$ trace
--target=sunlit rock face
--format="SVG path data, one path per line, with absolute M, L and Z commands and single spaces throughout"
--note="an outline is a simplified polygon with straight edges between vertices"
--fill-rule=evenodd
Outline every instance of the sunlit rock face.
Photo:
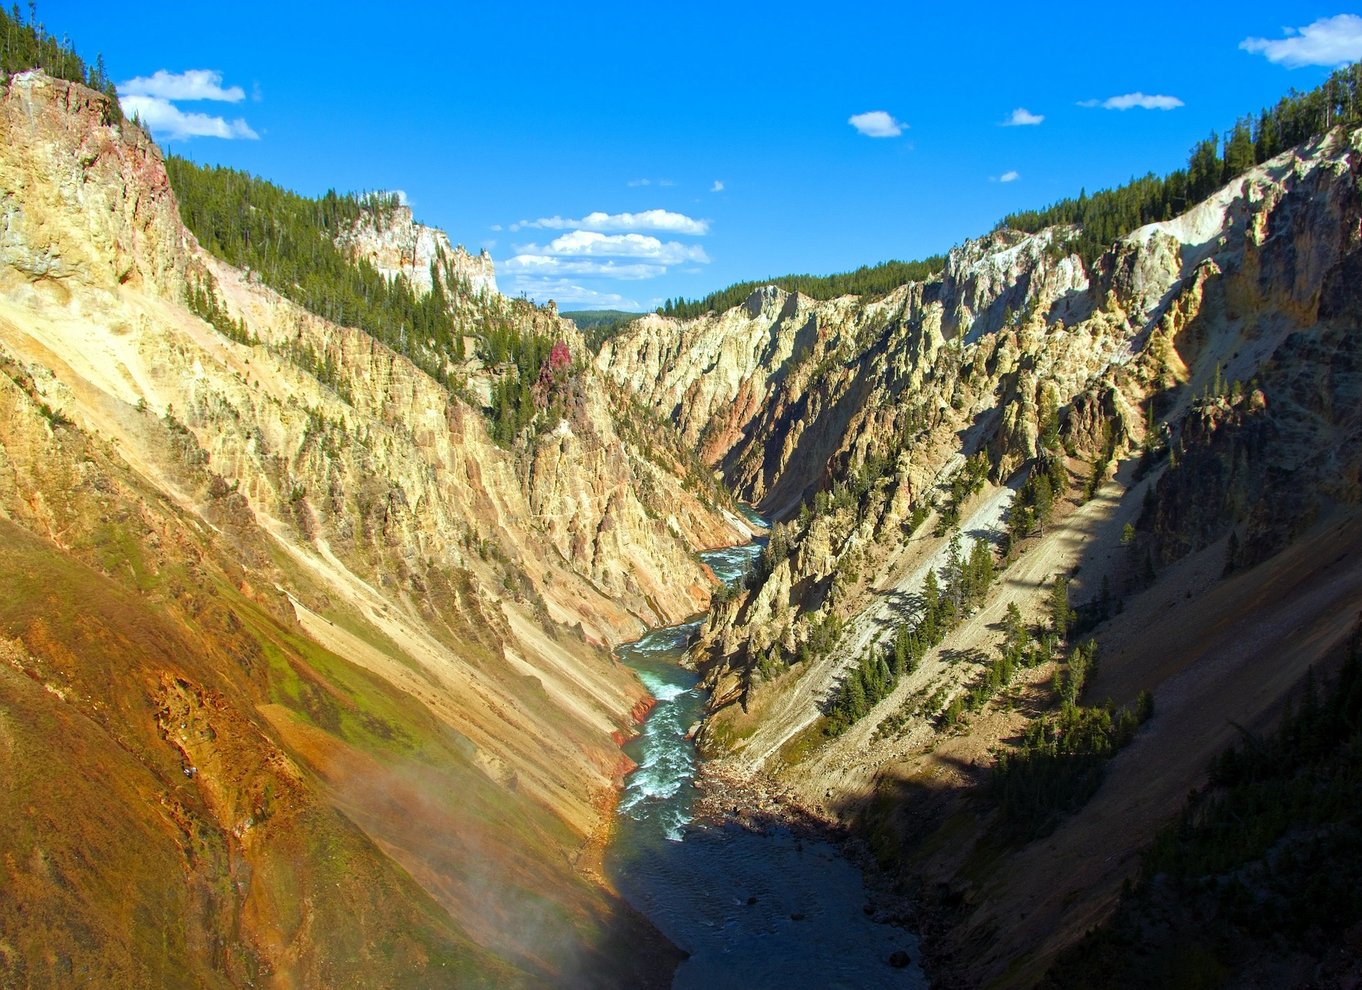
M 351 252 L 353 257 L 366 260 L 380 273 L 391 279 L 400 275 L 408 280 L 418 293 L 429 293 L 434 283 L 433 276 L 465 286 L 473 295 L 498 294 L 493 259 L 485 249 L 475 256 L 467 252 L 462 245 L 452 246 L 445 231 L 416 222 L 410 206 L 396 204 L 365 212 L 349 231 L 339 239 L 340 246 Z

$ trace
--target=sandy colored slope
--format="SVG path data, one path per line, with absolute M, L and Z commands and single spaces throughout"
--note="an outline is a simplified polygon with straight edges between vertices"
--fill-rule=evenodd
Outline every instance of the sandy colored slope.
M 1192 591 L 1223 562 L 1223 548 L 1216 546 L 1186 561 L 1128 607 L 1102 635 L 1107 648 L 1088 696 L 1129 703 L 1140 689 L 1153 690 L 1157 713 L 1135 741 L 1111 762 L 1104 785 L 1080 814 L 1001 864 L 968 895 L 977 908 L 969 922 L 976 931 L 993 931 L 969 969 L 979 976 L 994 975 L 1013 957 L 1025 957 L 1026 966 L 1010 971 L 999 985 L 1028 986 L 1056 951 L 1102 920 L 1115 902 L 1121 883 L 1137 867 L 1136 853 L 1180 807 L 1188 789 L 1202 781 L 1209 761 L 1245 731 L 1263 731 L 1275 721 L 1284 699 L 1310 668 L 1335 652 L 1356 626 L 1362 606 L 1362 518 L 1353 513 L 1327 521 L 1274 559 L 1210 587 L 1203 595 Z

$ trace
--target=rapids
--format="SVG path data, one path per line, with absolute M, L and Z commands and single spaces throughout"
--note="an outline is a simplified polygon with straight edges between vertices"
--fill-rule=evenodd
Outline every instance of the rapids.
M 691 822 L 700 759 L 687 731 L 703 717 L 706 696 L 695 673 L 681 663 L 702 619 L 698 619 L 656 630 L 618 650 L 621 660 L 633 668 L 657 701 L 637 737 L 623 747 L 638 768 L 627 777 L 618 810 L 619 819 L 606 855 L 606 870 L 619 892 L 690 956 L 677 970 L 673 988 L 828 988 L 926 988 L 916 937 L 898 927 L 876 923 L 863 910 L 868 898 L 859 870 L 830 843 L 800 839 L 783 830 L 764 836 L 733 826 L 702 826 Z M 740 581 L 761 550 L 762 541 L 702 555 L 722 581 Z M 901 970 L 888 965 L 890 954 L 905 949 L 915 962 Z

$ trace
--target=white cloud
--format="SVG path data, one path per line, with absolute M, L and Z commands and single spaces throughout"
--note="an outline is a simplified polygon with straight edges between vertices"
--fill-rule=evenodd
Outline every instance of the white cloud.
M 654 209 L 635 213 L 608 214 L 602 211 L 595 211 L 579 219 L 571 219 L 557 216 L 532 220 L 523 220 L 510 226 L 512 231 L 528 228 L 553 229 L 584 229 L 596 231 L 616 231 L 649 230 L 677 234 L 700 236 L 708 233 L 709 221 L 662 209 Z
M 896 137 L 900 135 L 907 125 L 897 120 L 886 111 L 876 110 L 852 115 L 847 122 L 863 135 L 876 138 Z
M 544 247 L 532 244 L 516 246 L 518 253 L 528 255 L 543 255 L 555 257 L 620 257 L 645 259 L 661 265 L 676 264 L 689 261 L 707 264 L 710 260 L 700 245 L 688 245 L 675 241 L 664 242 L 655 237 L 634 233 L 608 235 L 596 231 L 574 230 L 556 238 Z
M 522 291 L 541 302 L 553 297 L 558 302 L 602 308 L 637 308 L 637 303 L 622 296 L 584 287 L 578 280 L 607 280 L 634 282 L 662 277 L 674 265 L 706 265 L 711 261 L 702 246 L 638 232 L 644 230 L 695 236 L 708 234 L 709 222 L 670 211 L 658 209 L 635 213 L 593 212 L 578 220 L 554 216 L 510 224 L 510 231 L 532 228 L 563 231 L 546 244 L 515 244 L 513 257 L 498 263 L 498 272 L 509 280 L 514 291 Z
M 1024 108 L 1016 108 L 1012 112 L 1009 118 L 1003 122 L 1001 126 L 1031 126 L 1038 125 L 1044 121 L 1044 115 L 1034 114 Z
M 998 180 L 1000 182 L 1007 183 L 1015 181 L 1020 178 L 1020 173 L 1014 170 L 1009 170 L 1001 175 Z
M 1312 66 L 1334 67 L 1362 59 L 1362 18 L 1354 14 L 1339 14 L 1332 17 L 1321 18 L 1302 28 L 1284 28 L 1286 37 L 1280 39 L 1248 38 L 1240 43 L 1240 49 L 1253 53 L 1262 53 L 1270 62 L 1283 64 L 1289 68 Z
M 226 139 L 258 139 L 259 135 L 241 117 L 228 122 L 224 117 L 203 113 L 182 111 L 173 101 L 208 101 L 236 103 L 244 99 L 246 93 L 238 86 L 223 88 L 221 72 L 197 68 L 179 74 L 161 70 L 148 77 L 136 77 L 118 85 L 119 102 L 126 116 L 139 118 L 158 138 L 172 141 L 198 137 L 214 137 Z
M 399 188 L 389 191 L 396 196 L 400 205 L 410 207 L 415 205 L 408 195 L 405 190 Z
M 641 262 L 600 261 L 576 259 L 521 253 L 497 265 L 499 273 L 509 275 L 598 277 L 630 281 L 644 280 L 659 277 L 667 272 L 666 265 Z
M 201 113 L 186 113 L 164 98 L 148 96 L 131 95 L 120 97 L 120 106 L 128 118 L 136 117 L 158 137 L 173 141 L 195 137 L 214 137 L 226 139 L 258 139 L 259 135 L 241 118 L 228 122 L 224 118 Z
M 723 191 L 725 187 L 724 182 L 720 180 L 714 180 L 713 184 L 711 187 L 710 191 L 715 193 Z
M 1104 100 L 1091 99 L 1078 102 L 1078 106 L 1088 108 L 1100 107 L 1106 109 L 1125 110 L 1133 108 L 1167 110 L 1171 110 L 1184 105 L 1183 101 L 1175 97 L 1166 95 L 1148 95 L 1138 92 L 1111 97 Z
M 501 224 L 492 224 L 489 229 L 495 232 L 500 232 L 503 228 Z
M 540 304 L 552 299 L 563 309 L 610 309 L 637 310 L 641 308 L 636 301 L 616 293 L 599 291 L 587 288 L 565 278 L 540 278 L 517 276 L 509 279 L 509 294 L 515 296 L 523 293 Z
M 220 72 L 204 69 L 189 70 L 182 73 L 171 73 L 162 68 L 149 77 L 136 77 L 118 85 L 117 89 L 120 97 L 129 96 L 154 97 L 171 101 L 209 100 L 234 103 L 242 100 L 246 94 L 240 86 L 234 86 L 226 89 L 222 88 L 222 76 Z

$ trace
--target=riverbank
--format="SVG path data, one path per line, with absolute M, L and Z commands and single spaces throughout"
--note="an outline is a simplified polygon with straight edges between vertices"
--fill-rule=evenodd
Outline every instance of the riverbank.
M 828 843 L 859 870 L 867 895 L 861 911 L 876 923 L 902 928 L 920 941 L 924 937 L 918 928 L 926 921 L 921 903 L 907 888 L 903 881 L 880 868 L 869 846 L 847 822 L 805 804 L 774 779 L 765 774 L 743 775 L 718 763 L 702 763 L 695 784 L 697 791 L 692 829 L 739 828 L 755 834 L 770 835 L 785 831 L 799 841 Z M 930 954 L 922 949 L 910 958 L 927 972 Z
M 626 779 L 603 854 L 606 883 L 690 956 L 674 972 L 673 990 L 715 990 L 722 987 L 801 986 L 926 990 L 916 935 L 907 927 L 913 916 L 910 905 L 886 883 L 867 885 L 869 854 L 840 823 L 797 801 L 772 779 L 738 776 L 700 761 L 692 730 L 704 718 L 709 696 L 687 655 L 701 621 L 660 628 L 617 650 L 618 658 L 633 669 L 657 703 L 623 753 L 637 768 Z M 704 554 L 705 561 L 727 585 L 740 581 L 762 549 L 757 543 Z

